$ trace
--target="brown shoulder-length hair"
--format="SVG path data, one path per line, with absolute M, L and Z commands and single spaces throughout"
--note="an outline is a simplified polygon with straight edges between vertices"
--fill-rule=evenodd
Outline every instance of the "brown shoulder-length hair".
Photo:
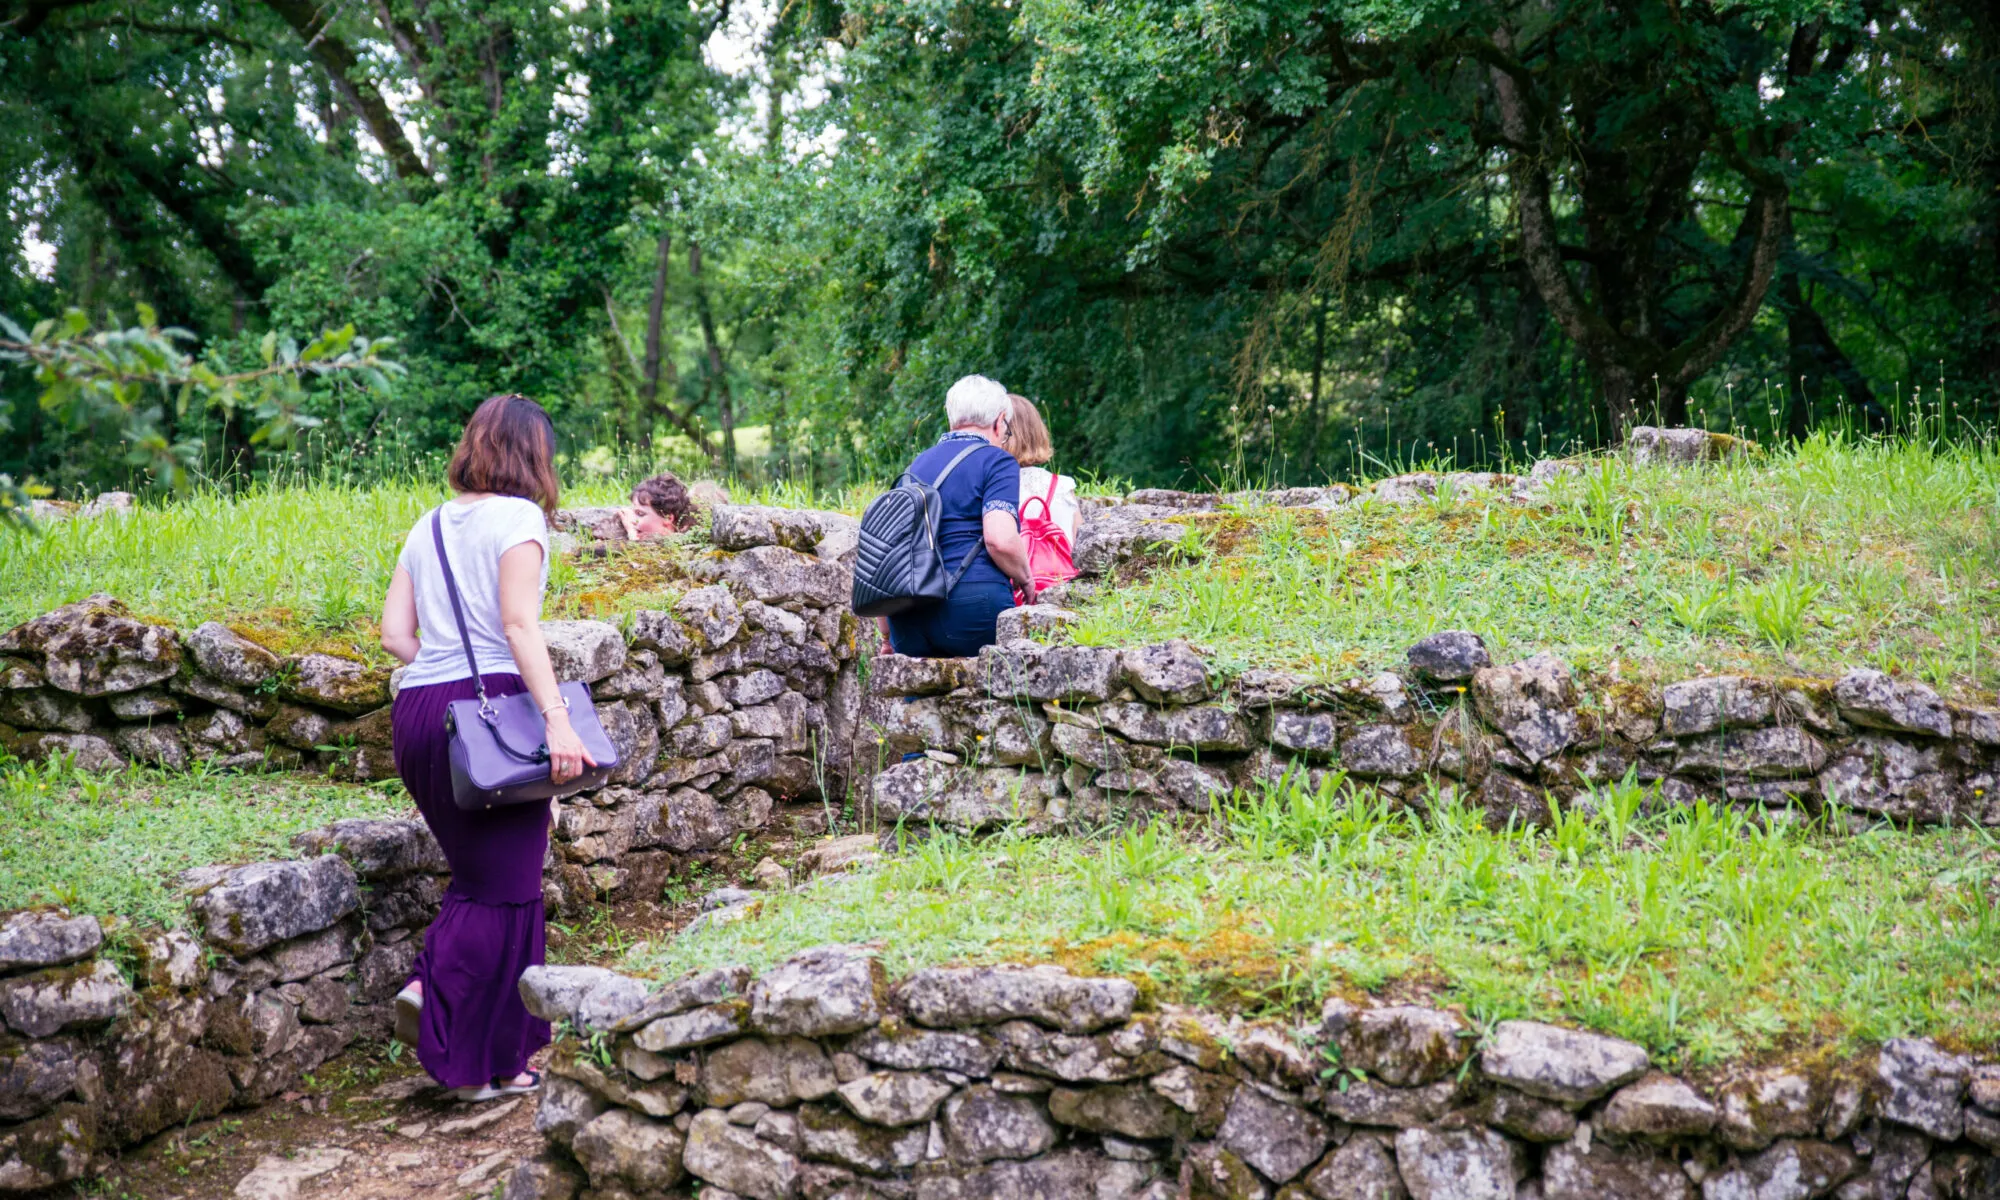
M 1010 431 L 1005 447 L 1021 466 L 1035 466 L 1047 463 L 1054 456 L 1051 436 L 1035 405 L 1023 395 L 1010 393 Z
M 552 420 L 537 402 L 516 393 L 487 398 L 474 412 L 447 468 L 449 484 L 458 492 L 480 492 L 528 498 L 552 515 L 559 504 L 559 485 L 554 466 L 555 438 Z

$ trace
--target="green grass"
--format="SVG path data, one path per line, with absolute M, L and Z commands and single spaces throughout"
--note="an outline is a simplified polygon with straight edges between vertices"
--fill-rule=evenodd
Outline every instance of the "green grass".
M 1823 672 L 1866 663 L 1915 675 L 1960 696 L 1991 693 L 2000 678 L 1990 647 L 2000 632 L 2000 456 L 1991 444 L 1939 447 L 1917 442 L 1858 442 L 1818 436 L 1796 448 L 1707 469 L 1635 468 L 1610 457 L 1558 482 L 1536 506 L 1484 495 L 1446 496 L 1400 509 L 1369 502 L 1323 514 L 1248 508 L 1198 519 L 1185 537 L 1154 549 L 1155 569 L 1087 603 L 1077 641 L 1122 645 L 1180 636 L 1212 648 L 1225 667 L 1281 666 L 1326 679 L 1397 663 L 1410 643 L 1441 628 L 1479 631 L 1502 661 L 1551 649 L 1586 671 L 1641 679 L 1709 670 Z
M 180 871 L 213 863 L 238 863 L 295 856 L 289 837 L 343 817 L 403 815 L 411 808 L 399 782 L 373 786 L 340 785 L 301 775 L 245 775 L 197 770 L 173 773 L 137 768 L 105 776 L 76 770 L 59 760 L 39 765 L 0 761 L 0 909 L 39 904 L 61 904 L 79 912 L 122 917 L 142 924 L 183 925 L 187 916 L 172 881 Z
M 166 504 L 144 506 L 126 518 L 54 523 L 32 532 L 0 528 L 0 630 L 99 590 L 113 594 L 142 615 L 187 630 L 210 618 L 222 620 L 282 652 L 312 647 L 387 662 L 376 643 L 375 621 L 405 535 L 420 514 L 449 495 L 441 482 L 405 480 L 359 484 L 328 476 L 306 483 L 263 484 L 234 494 L 202 489 Z M 674 595 L 676 547 L 663 543 L 605 559 L 560 559 L 552 563 L 548 616 L 614 616 Z M 567 507 L 624 503 L 632 482 L 578 469 L 562 496 Z M 805 506 L 814 498 L 793 485 L 737 491 L 741 500 Z M 864 496 L 817 497 L 845 506 Z
M 737 961 L 760 969 L 804 947 L 832 942 L 877 944 L 896 975 L 930 964 L 1050 960 L 1138 979 L 1152 1000 L 1217 1004 L 1259 1013 L 1303 1014 L 1336 990 L 1460 1005 L 1480 1023 L 1521 1016 L 1567 1019 L 1633 1039 L 1680 1067 L 1915 1033 L 1989 1049 L 2000 1035 L 2000 912 L 1990 890 L 2000 846 L 1976 828 L 1828 835 L 1803 823 L 1759 828 L 1735 810 L 1703 807 L 1645 816 L 1646 791 L 1627 782 L 1596 795 L 1600 815 L 1568 814 L 1553 831 L 1488 832 L 1477 812 L 1445 804 L 1424 821 L 1370 795 L 1286 784 L 1238 802 L 1207 828 L 1178 832 L 1158 826 L 1091 839 L 934 837 L 866 874 L 824 879 L 800 891 L 768 897 L 757 917 L 633 951 L 627 965 L 661 975 Z

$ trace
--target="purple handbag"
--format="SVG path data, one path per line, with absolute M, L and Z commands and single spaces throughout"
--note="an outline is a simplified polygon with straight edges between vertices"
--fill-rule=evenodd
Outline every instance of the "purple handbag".
M 531 694 L 523 692 L 492 699 L 487 696 L 465 625 L 459 591 L 444 547 L 440 509 L 432 515 L 434 541 L 458 628 L 479 699 L 450 701 L 445 719 L 454 802 L 461 810 L 470 811 L 547 800 L 602 786 L 619 765 L 619 752 L 605 733 L 586 685 L 578 681 L 559 684 L 559 694 L 570 712 L 571 724 L 596 766 L 586 766 L 577 777 L 559 786 L 551 780 L 545 721 Z

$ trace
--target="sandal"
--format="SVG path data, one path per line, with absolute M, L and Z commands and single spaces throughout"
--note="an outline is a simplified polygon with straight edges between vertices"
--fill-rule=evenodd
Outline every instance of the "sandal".
M 423 996 L 414 982 L 406 985 L 394 998 L 395 1019 L 393 1036 L 397 1040 L 414 1048 L 418 1045 L 421 1012 L 423 1005 Z
M 485 1102 L 508 1096 L 519 1095 L 536 1091 L 541 1086 L 542 1078 L 539 1072 L 529 1070 L 521 1073 L 529 1077 L 530 1082 L 523 1084 L 496 1081 L 481 1085 L 473 1085 L 452 1089 L 445 1093 L 447 1098 L 458 1102 L 475 1103 Z

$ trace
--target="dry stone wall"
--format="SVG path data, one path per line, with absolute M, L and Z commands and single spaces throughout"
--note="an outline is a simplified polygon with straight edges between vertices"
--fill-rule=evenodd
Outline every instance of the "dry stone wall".
M 1641 1045 L 1531 1021 L 1504 1021 L 1484 1035 L 1453 1010 L 1329 1001 L 1317 1025 L 1296 1029 L 1174 1008 L 1140 1012 L 1138 988 L 1124 979 L 1076 977 L 1046 966 L 924 969 L 894 984 L 868 951 L 830 945 L 805 952 L 756 978 L 742 967 L 703 972 L 660 986 L 594 968 L 537 968 L 521 981 L 528 1007 L 571 1031 L 558 1045 L 536 1119 L 548 1150 L 515 1168 L 505 1200 L 653 1200 L 697 1194 L 704 1200 L 1664 1200 L 1969 1200 L 2000 1195 L 2000 1066 L 1905 1038 L 1838 1062 L 1735 1070 L 1696 1082 L 1658 1070 Z
M 180 877 L 190 930 L 130 930 L 115 919 L 42 908 L 0 914 L 0 1193 L 32 1192 L 85 1177 L 109 1152 L 187 1120 L 269 1100 L 361 1036 L 387 1033 L 389 1012 L 448 884 L 446 861 L 420 820 L 346 820 L 295 838 L 300 859 L 201 868 Z M 813 799 L 845 785 L 860 695 L 854 660 L 863 630 L 846 611 L 853 523 L 837 516 L 737 507 L 716 510 L 712 550 L 691 564 L 694 585 L 672 610 L 637 612 L 626 629 L 593 620 L 544 623 L 558 676 L 587 682 L 626 765 L 607 787 L 559 805 L 543 887 L 552 908 L 571 911 L 604 898 L 657 893 L 664 877 L 686 861 L 766 824 L 778 799 Z M 395 676 L 330 654 L 279 655 L 213 621 L 187 634 L 139 619 L 113 597 L 96 595 L 16 627 L 0 638 L 0 745 L 31 760 L 62 752 L 96 770 L 136 761 L 172 770 L 203 760 L 225 768 L 305 768 L 356 781 L 393 776 L 388 723 Z
M 179 882 L 189 904 L 188 930 L 132 930 L 111 919 L 47 908 L 0 914 L 0 1193 L 30 1192 L 82 1178 L 110 1152 L 172 1126 L 271 1099 L 360 1037 L 387 1031 L 390 999 L 401 986 L 444 891 L 444 859 L 421 822 L 347 819 L 295 839 L 304 859 L 188 871 Z
M 1098 826 L 1135 813 L 1205 813 L 1223 796 L 1300 769 L 1313 787 L 1336 770 L 1416 809 L 1453 796 L 1482 808 L 1492 825 L 1549 823 L 1552 805 L 1590 804 L 1591 789 L 1627 776 L 1658 787 L 1661 804 L 1736 804 L 1774 821 L 1832 809 L 1843 821 L 2000 824 L 2000 710 L 1947 702 L 1928 686 L 1860 668 L 1832 680 L 1704 676 L 1652 689 L 1619 683 L 1586 694 L 1565 663 L 1549 654 L 1493 666 L 1481 638 L 1461 630 L 1438 633 L 1411 647 L 1402 668 L 1326 686 L 1259 669 L 1223 682 L 1195 647 L 1183 641 L 1126 649 L 1042 644 L 1024 635 L 1061 629 L 1073 615 L 1039 606 L 1006 613 L 1002 642 L 973 659 L 927 660 L 882 656 L 871 661 L 865 721 L 888 765 L 872 780 L 875 812 L 885 822 L 973 831 L 1018 824 L 1049 828 Z

